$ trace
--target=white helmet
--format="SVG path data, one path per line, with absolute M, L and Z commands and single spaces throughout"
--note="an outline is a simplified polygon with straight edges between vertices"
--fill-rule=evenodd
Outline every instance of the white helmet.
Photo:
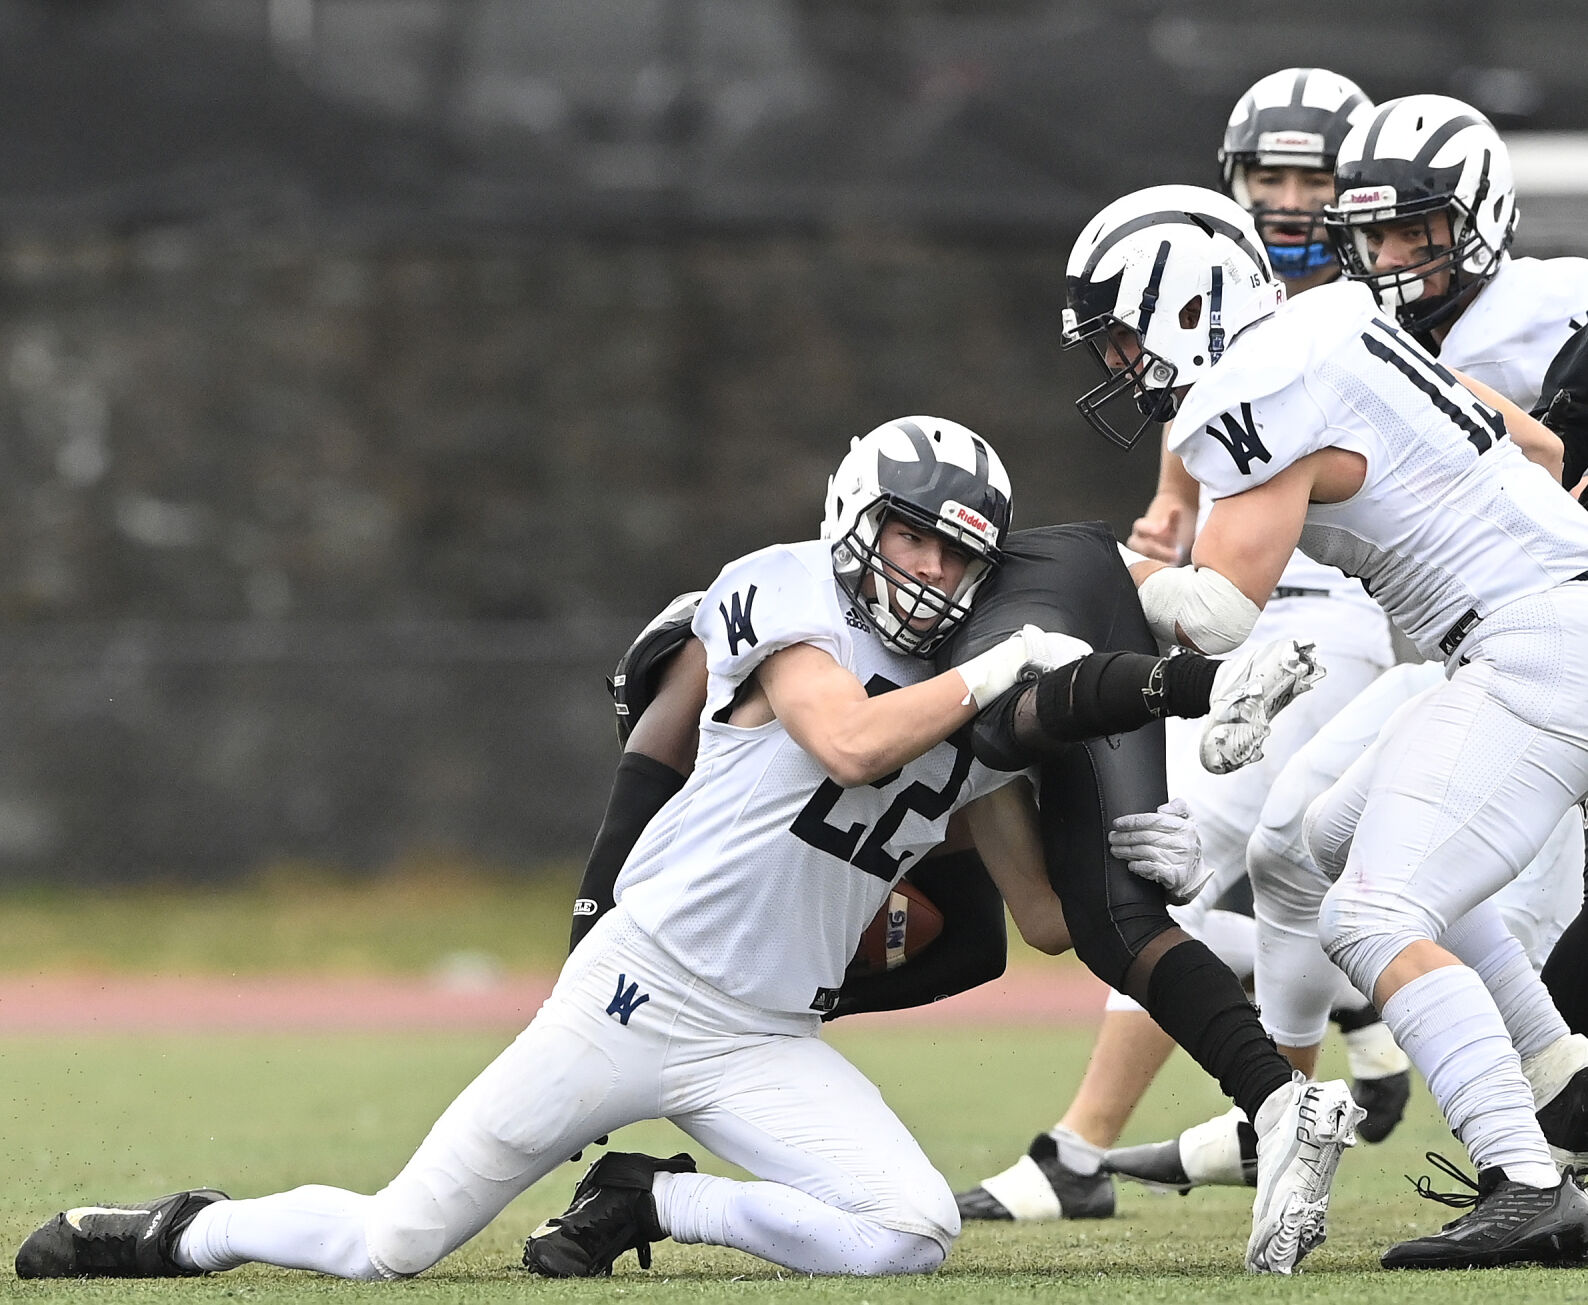
M 1063 317 L 1063 347 L 1087 343 L 1104 369 L 1106 380 L 1077 400 L 1076 407 L 1094 428 L 1123 447 L 1131 447 L 1150 423 L 1171 420 L 1179 403 L 1175 389 L 1193 384 L 1217 363 L 1227 345 L 1246 327 L 1272 314 L 1284 298 L 1249 213 L 1232 199 L 1205 188 L 1167 184 L 1138 191 L 1113 202 L 1087 224 L 1071 252 L 1067 269 L 1067 304 Z M 1114 401 L 1129 397 L 1141 419 L 1117 424 L 1104 409 L 1119 411 Z M 1118 347 L 1133 338 L 1137 347 L 1124 357 Z
M 999 457 L 979 435 L 956 423 L 925 415 L 894 420 L 852 441 L 850 449 L 829 482 L 820 538 L 831 542 L 835 578 L 885 643 L 899 652 L 927 657 L 967 615 L 978 587 L 1000 559 L 999 546 L 1011 523 L 1011 484 Z M 972 555 L 964 575 L 953 594 L 927 585 L 891 565 L 876 547 L 883 523 L 889 516 L 900 517 L 941 536 Z M 874 595 L 866 596 L 861 587 L 867 575 L 875 576 Z M 924 627 L 910 623 L 925 617 L 933 618 Z
M 1386 102 L 1349 133 L 1336 160 L 1337 203 L 1325 212 L 1346 275 L 1372 286 L 1383 308 L 1413 330 L 1425 330 L 1454 316 L 1498 266 L 1514 234 L 1517 217 L 1513 175 L 1508 149 L 1488 119 L 1474 107 L 1444 95 L 1414 95 Z M 1365 229 L 1407 220 L 1422 220 L 1428 244 L 1439 252 L 1413 266 L 1375 274 Z M 1436 297 L 1428 295 L 1425 277 L 1447 268 L 1451 273 L 1449 290 Z M 1432 216 L 1448 213 L 1451 239 L 1449 247 L 1431 227 Z
M 1372 103 L 1354 81 L 1322 68 L 1289 68 L 1265 76 L 1250 87 L 1233 108 L 1218 155 L 1224 191 L 1251 214 L 1264 240 L 1273 270 L 1283 278 L 1301 278 L 1313 275 L 1335 264 L 1335 253 L 1325 231 L 1321 213 L 1271 208 L 1254 203 L 1247 178 L 1248 169 L 1287 167 L 1333 171 L 1341 144 L 1352 126 L 1372 113 Z M 1300 244 L 1269 242 L 1268 235 L 1275 225 L 1305 228 L 1305 240 Z

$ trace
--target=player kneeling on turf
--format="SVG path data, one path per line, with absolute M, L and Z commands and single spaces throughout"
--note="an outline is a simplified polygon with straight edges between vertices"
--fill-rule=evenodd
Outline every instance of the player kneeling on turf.
M 893 422 L 856 441 L 832 481 L 821 540 L 765 549 L 729 565 L 705 595 L 694 624 L 711 672 L 697 767 L 640 838 L 618 881 L 618 903 L 577 947 L 536 1019 L 448 1108 L 402 1173 L 372 1196 L 319 1185 L 237 1202 L 206 1188 L 131 1206 L 92 1205 L 60 1214 L 29 1237 L 17 1255 L 18 1276 L 170 1276 L 223 1270 L 252 1260 L 364 1280 L 419 1274 L 480 1231 L 510 1200 L 595 1138 L 640 1119 L 668 1117 L 717 1154 L 766 1180 L 752 1184 L 698 1174 L 691 1158 L 609 1154 L 585 1178 L 575 1208 L 530 1241 L 526 1261 L 544 1274 L 606 1274 L 618 1255 L 664 1236 L 736 1247 L 805 1273 L 873 1274 L 933 1270 L 959 1232 L 952 1192 L 869 1082 L 816 1034 L 860 937 L 906 866 L 942 840 L 950 815 L 1011 777 L 975 764 L 967 745 L 946 741 L 1029 668 L 1048 670 L 1077 656 L 1074 642 L 1027 629 L 957 669 L 933 675 L 929 655 L 970 609 L 1010 520 L 1010 485 L 996 454 L 980 437 L 953 423 L 925 417 Z

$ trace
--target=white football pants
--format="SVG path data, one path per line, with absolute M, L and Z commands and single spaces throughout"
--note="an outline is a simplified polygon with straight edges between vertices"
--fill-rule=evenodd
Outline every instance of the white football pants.
M 1285 764 L 1319 729 L 1394 662 L 1387 618 L 1365 595 L 1357 598 L 1299 597 L 1270 600 L 1247 639 L 1248 644 L 1293 638 L 1316 643 L 1326 676 L 1277 715 L 1259 761 L 1229 774 L 1215 775 L 1203 768 L 1198 755 L 1204 719 L 1166 719 L 1168 793 L 1186 800 L 1196 821 L 1205 861 L 1213 876 L 1193 902 L 1169 912 L 1186 932 L 1208 945 L 1243 981 L 1251 976 L 1252 931 L 1243 918 L 1211 910 L 1222 895 L 1248 873 L 1246 848 L 1267 796 Z M 1108 1010 L 1140 1010 L 1141 1006 L 1122 994 L 1110 992 Z M 1352 990 L 1342 977 L 1335 991 L 1344 1000 Z
M 1258 928 L 1256 992 L 1266 1028 L 1283 1045 L 1312 1045 L 1322 1038 L 1330 1008 L 1329 986 L 1340 972 L 1324 954 L 1317 938 L 1317 918 L 1330 882 L 1307 850 L 1309 827 L 1336 871 L 1343 868 L 1376 761 L 1376 743 L 1408 701 L 1445 683 L 1444 667 L 1436 663 L 1397 665 L 1366 688 L 1292 758 L 1273 785 L 1247 850 Z M 1562 816 L 1539 855 L 1492 899 L 1509 931 L 1521 942 L 1535 970 L 1541 967 L 1563 928 L 1577 914 L 1582 897 L 1583 829 L 1575 807 Z M 1306 818 L 1310 805 L 1315 810 L 1310 826 Z
M 401 1173 L 373 1197 L 313 1186 L 256 1200 L 220 1202 L 205 1209 L 184 1234 L 178 1251 L 198 1268 L 219 1269 L 254 1260 L 352 1277 L 405 1277 L 421 1272 L 477 1234 L 516 1196 L 595 1139 L 641 1119 L 668 1118 L 718 1156 L 769 1181 L 748 1183 L 702 1175 L 663 1175 L 655 1192 L 662 1225 L 679 1239 L 734 1246 L 801 1272 L 865 1274 L 928 1271 L 941 1263 L 960 1228 L 952 1191 L 872 1083 L 820 1038 L 818 1017 L 759 1011 L 710 988 L 681 968 L 618 907 L 600 921 L 567 961 L 553 993 L 527 1029 L 450 1104 Z
M 1565 814 L 1588 790 L 1588 666 L 1581 652 L 1588 644 L 1588 584 L 1579 581 L 1513 602 L 1487 618 L 1462 649 L 1463 658 L 1446 683 L 1409 703 L 1393 728 L 1385 731 L 1364 777 L 1366 798 L 1337 883 L 1327 892 L 1320 920 L 1320 936 L 1328 953 L 1362 991 L 1370 991 L 1388 962 L 1413 940 L 1438 938 L 1447 926 L 1516 878 L 1539 853 Z M 1325 838 L 1309 836 L 1309 847 L 1327 873 L 1332 868 Z M 1328 827 L 1326 800 L 1308 827 L 1315 832 Z

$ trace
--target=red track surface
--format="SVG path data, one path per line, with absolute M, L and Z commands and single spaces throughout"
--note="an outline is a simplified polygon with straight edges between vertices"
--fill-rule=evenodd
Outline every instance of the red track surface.
M 266 976 L 189 978 L 126 976 L 51 976 L 0 976 L 0 1033 L 201 1031 L 460 1030 L 469 1029 L 515 1031 L 527 1023 L 550 990 L 551 980 L 516 977 L 465 986 L 418 978 L 362 978 Z M 1000 980 L 926 1008 L 855 1018 L 889 1024 L 1037 1024 L 1094 1022 L 1102 1011 L 1103 985 L 1075 965 L 1017 968 Z

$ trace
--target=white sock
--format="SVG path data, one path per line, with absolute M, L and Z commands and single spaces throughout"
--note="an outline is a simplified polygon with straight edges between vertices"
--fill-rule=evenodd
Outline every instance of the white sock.
M 1088 1141 L 1072 1130 L 1056 1123 L 1048 1132 L 1055 1142 L 1060 1163 L 1066 1168 L 1085 1176 L 1095 1175 L 1100 1170 L 1104 1149 Z
M 1464 966 L 1444 966 L 1412 980 L 1385 1003 L 1381 1011 L 1395 1039 L 1421 1073 L 1441 1111 L 1479 1170 L 1500 1166 L 1511 1180 L 1540 1188 L 1556 1187 L 1560 1179 L 1534 1116 L 1532 1093 L 1495 1004 L 1476 973 Z
M 1409 1068 L 1408 1058 L 1395 1043 L 1387 1026 L 1380 1020 L 1347 1032 L 1342 1036 L 1346 1046 L 1348 1067 L 1352 1078 L 1358 1080 L 1372 1080 L 1406 1072 Z
M 1443 945 L 1477 973 L 1492 996 L 1519 1056 L 1525 1062 L 1570 1033 L 1520 942 L 1508 931 L 1498 910 L 1490 900 L 1457 921 L 1440 939 Z
M 1588 1037 L 1578 1034 L 1568 1034 L 1532 1056 L 1523 1060 L 1523 1072 L 1532 1088 L 1536 1108 L 1541 1109 L 1554 1100 L 1579 1070 L 1588 1067 Z
M 213 1273 L 251 1262 L 313 1270 L 344 1278 L 371 1280 L 383 1277 L 371 1262 L 365 1243 L 364 1225 L 370 1197 L 326 1186 L 311 1185 L 263 1198 L 216 1202 L 201 1209 L 178 1239 L 174 1257 L 186 1267 Z
M 729 1246 L 802 1273 L 863 1276 L 934 1271 L 942 1262 L 948 1249 L 934 1238 L 894 1230 L 867 1218 L 833 1207 L 795 1188 L 773 1182 L 742 1182 L 708 1175 L 659 1173 L 652 1188 L 660 1225 L 678 1242 Z
M 1239 1139 L 1239 1127 L 1247 1120 L 1239 1107 L 1233 1107 L 1224 1114 L 1189 1128 L 1180 1134 L 1178 1141 L 1180 1159 L 1187 1176 L 1193 1183 L 1244 1186 L 1245 1178 Z

